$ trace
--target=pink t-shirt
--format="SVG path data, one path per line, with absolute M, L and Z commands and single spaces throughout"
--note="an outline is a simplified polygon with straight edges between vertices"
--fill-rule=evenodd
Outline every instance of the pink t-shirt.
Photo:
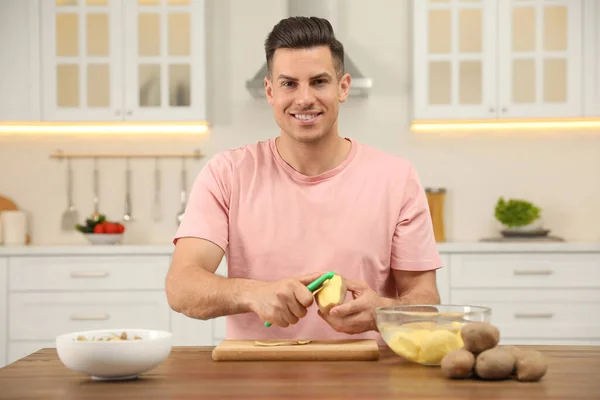
M 219 153 L 206 164 L 193 184 L 185 214 L 174 241 L 181 237 L 203 238 L 213 242 L 225 250 L 229 277 L 272 281 L 309 273 L 334 271 L 344 277 L 364 281 L 381 296 L 396 297 L 396 288 L 391 269 L 418 271 L 438 269 L 442 266 L 435 241 L 426 197 L 414 167 L 406 160 L 349 139 L 352 145 L 348 158 L 336 168 L 317 176 L 306 176 L 296 171 L 280 157 L 275 145 L 275 138 L 266 141 Z M 254 313 L 239 314 L 226 317 L 226 339 L 308 338 L 380 338 L 377 332 L 349 336 L 335 331 L 317 315 L 317 306 L 313 303 L 305 317 L 295 325 L 284 328 L 275 326 L 265 327 L 262 320 Z

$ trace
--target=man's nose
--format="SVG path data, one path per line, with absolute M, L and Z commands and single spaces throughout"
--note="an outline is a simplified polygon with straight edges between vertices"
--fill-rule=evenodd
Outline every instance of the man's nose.
M 306 108 L 310 106 L 315 103 L 315 98 L 313 90 L 310 85 L 300 85 L 297 92 L 296 101 L 297 105 L 302 106 L 300 107 Z

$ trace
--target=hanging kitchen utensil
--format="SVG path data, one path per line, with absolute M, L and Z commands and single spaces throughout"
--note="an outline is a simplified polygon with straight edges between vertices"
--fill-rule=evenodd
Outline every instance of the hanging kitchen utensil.
M 187 173 L 185 165 L 185 158 L 182 158 L 181 179 L 181 190 L 180 197 L 181 207 L 180 211 L 177 215 L 177 224 L 179 225 L 183 220 L 184 215 L 186 206 L 186 200 L 187 196 L 186 189 Z
M 155 158 L 154 181 L 155 188 L 154 199 L 153 209 L 152 211 L 153 219 L 156 223 L 162 219 L 161 205 L 160 202 L 160 182 L 161 184 L 160 172 L 158 164 L 158 158 Z
M 99 206 L 99 174 L 97 166 L 97 158 L 94 158 L 93 183 L 93 195 L 94 211 L 92 217 L 93 220 L 98 221 L 100 217 Z
M 78 221 L 79 217 L 78 212 L 74 206 L 73 197 L 73 176 L 71 163 L 71 159 L 67 157 L 67 198 L 68 204 L 67 209 L 63 212 L 61 220 L 61 226 L 63 231 L 69 231 L 73 230 Z
M 126 182 L 125 205 L 125 212 L 123 218 L 126 221 L 132 221 L 133 219 L 131 207 L 131 172 L 130 167 L 129 158 L 126 158 L 126 177 L 125 175 Z

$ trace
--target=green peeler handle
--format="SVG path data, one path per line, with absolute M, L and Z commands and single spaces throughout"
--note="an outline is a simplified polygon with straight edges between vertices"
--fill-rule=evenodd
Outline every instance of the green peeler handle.
M 307 287 L 311 293 L 313 292 L 321 286 L 326 280 L 334 278 L 335 272 L 327 272 L 320 277 L 315 280 L 307 285 Z M 269 322 L 265 322 L 264 325 L 269 328 L 272 324 Z

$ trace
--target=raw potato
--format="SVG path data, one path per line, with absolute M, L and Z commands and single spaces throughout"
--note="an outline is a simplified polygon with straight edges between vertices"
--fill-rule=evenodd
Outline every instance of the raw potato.
M 475 363 L 475 356 L 470 352 L 462 348 L 449 353 L 442 359 L 441 366 L 442 373 L 449 378 L 469 378 L 472 374 Z
M 500 348 L 492 348 L 482 352 L 476 357 L 475 368 L 475 372 L 480 378 L 488 380 L 501 380 L 509 378 L 512 374 L 515 367 L 516 360 L 510 352 Z
M 516 375 L 518 380 L 527 382 L 538 381 L 547 373 L 547 364 L 544 357 L 539 351 L 527 350 L 525 351 L 521 351 L 516 361 Z
M 276 346 L 297 345 L 302 345 L 307 344 L 311 342 L 311 340 L 288 340 L 286 341 L 274 341 L 270 342 L 264 341 L 254 341 L 255 345 L 260 346 Z
M 323 314 L 327 314 L 332 307 L 342 304 L 345 300 L 347 289 L 345 282 L 342 277 L 336 274 L 329 280 L 323 283 L 322 289 L 317 292 L 315 296 L 319 309 Z
M 464 348 L 476 355 L 494 347 L 499 343 L 500 336 L 498 328 L 486 322 L 471 322 L 464 326 L 461 331 L 461 335 L 464 342 Z
M 417 361 L 419 356 L 420 346 L 420 338 L 412 332 L 397 332 L 392 337 L 389 342 L 389 346 L 394 352 L 411 361 Z
M 462 343 L 461 342 L 456 334 L 447 330 L 436 330 L 429 333 L 422 338 L 421 345 L 421 349 L 418 361 L 423 364 L 440 364 L 445 355 L 462 347 Z

